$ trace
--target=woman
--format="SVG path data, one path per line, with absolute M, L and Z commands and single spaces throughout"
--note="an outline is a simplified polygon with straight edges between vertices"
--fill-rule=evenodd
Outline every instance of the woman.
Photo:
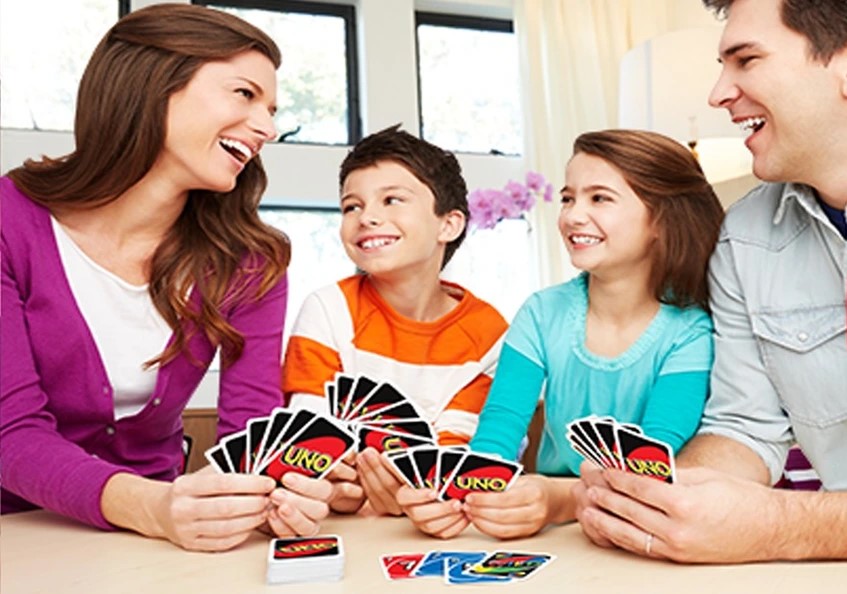
M 265 523 L 277 534 L 312 533 L 327 511 L 328 483 L 290 476 L 284 492 L 267 477 L 200 472 L 175 479 L 181 455 L 181 413 L 219 347 L 222 355 L 218 436 L 243 428 L 248 418 L 267 414 L 281 402 L 278 373 L 287 289 L 285 273 L 291 251 L 286 238 L 260 222 L 256 209 L 267 180 L 257 153 L 275 134 L 273 120 L 279 49 L 266 34 L 235 17 L 196 5 L 154 5 L 127 15 L 109 31 L 94 52 L 80 83 L 75 126 L 76 151 L 62 158 L 27 162 L 2 179 L 2 398 L 0 402 L 4 512 L 43 507 L 102 528 L 122 527 L 201 551 L 232 548 Z

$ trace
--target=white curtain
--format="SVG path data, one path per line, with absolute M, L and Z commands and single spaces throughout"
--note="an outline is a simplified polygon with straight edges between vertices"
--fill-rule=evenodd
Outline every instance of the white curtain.
M 582 132 L 616 126 L 619 66 L 623 55 L 635 45 L 669 29 L 675 13 L 674 0 L 514 0 L 514 22 L 520 48 L 522 99 L 524 107 L 525 159 L 528 168 L 542 173 L 558 189 L 563 182 L 565 165 L 570 156 L 573 140 Z M 545 287 L 571 278 L 576 272 L 571 265 L 556 226 L 559 208 L 558 199 L 550 203 L 540 203 L 530 214 L 532 226 L 536 233 L 541 286 Z

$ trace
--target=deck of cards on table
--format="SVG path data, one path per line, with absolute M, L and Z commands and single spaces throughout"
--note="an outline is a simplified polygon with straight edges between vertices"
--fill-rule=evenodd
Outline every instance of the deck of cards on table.
M 276 408 L 269 416 L 251 419 L 245 429 L 228 436 L 204 453 L 206 458 L 219 472 L 234 472 L 267 475 L 279 481 L 286 472 L 295 472 L 316 478 L 323 477 L 352 450 L 362 451 L 370 445 L 380 452 L 434 444 L 436 437 L 431 425 L 421 415 L 417 407 L 404 395 L 388 383 L 380 383 L 364 376 L 354 377 L 339 374 L 325 386 L 328 410 L 325 414 L 303 409 Z
M 427 577 L 441 577 L 447 585 L 504 583 L 527 580 L 555 558 L 553 554 L 528 552 L 519 552 L 502 550 L 493 552 L 477 551 L 445 551 L 436 550 L 426 553 L 400 553 L 381 555 L 380 561 L 385 578 L 391 581 Z
M 522 472 L 522 464 L 503 460 L 502 458 L 472 452 L 463 447 L 449 446 L 422 445 L 412 448 L 384 452 L 385 456 L 403 482 L 414 488 L 424 488 L 436 491 L 440 500 L 463 499 L 470 492 L 502 492 L 509 488 Z
M 267 583 L 272 584 L 324 581 L 339 581 L 344 575 L 344 554 L 341 537 L 334 535 L 320 535 L 312 537 L 275 538 L 271 540 L 268 554 Z
M 617 422 L 614 418 L 591 415 L 570 422 L 567 427 L 567 437 L 573 449 L 584 458 L 601 467 L 619 469 L 671 483 L 674 482 L 675 468 L 673 450 L 668 444 L 645 435 L 638 425 Z

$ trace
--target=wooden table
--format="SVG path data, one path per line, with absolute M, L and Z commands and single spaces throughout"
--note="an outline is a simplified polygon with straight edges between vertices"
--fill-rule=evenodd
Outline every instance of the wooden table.
M 605 550 L 591 545 L 574 524 L 549 529 L 534 538 L 501 543 L 471 530 L 450 541 L 436 541 L 417 532 L 406 518 L 382 518 L 334 517 L 324 521 L 322 532 L 342 535 L 346 555 L 345 578 L 339 582 L 281 585 L 266 585 L 265 579 L 268 538 L 258 534 L 233 551 L 212 554 L 186 552 L 169 543 L 122 532 L 105 533 L 44 511 L 4 516 L 0 520 L 0 593 L 5 594 L 43 593 L 56 594 L 164 594 L 168 593 L 235 594 L 262 592 L 324 594 L 350 594 L 464 592 L 494 590 L 503 594 L 523 592 L 654 594 L 659 593 L 689 594 L 722 592 L 765 593 L 847 593 L 847 563 L 773 563 L 730 566 L 687 566 L 639 558 L 620 551 Z M 493 550 L 502 549 L 555 553 L 557 558 L 525 582 L 494 585 L 449 586 L 433 577 L 390 582 L 384 578 L 377 558 L 382 554 L 433 550 Z

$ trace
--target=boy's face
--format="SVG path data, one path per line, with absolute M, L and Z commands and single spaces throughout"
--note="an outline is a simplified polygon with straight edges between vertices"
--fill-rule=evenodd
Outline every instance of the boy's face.
M 732 120 L 748 132 L 746 145 L 753 155 L 753 172 L 763 180 L 803 182 L 815 185 L 820 176 L 816 168 L 825 173 L 833 165 L 820 158 L 828 146 L 838 146 L 844 130 L 845 110 L 843 70 L 845 56 L 838 56 L 826 65 L 810 56 L 808 41 L 804 36 L 790 29 L 782 22 L 780 12 L 781 0 L 735 0 L 730 8 L 719 48 L 719 56 L 723 70 L 709 97 L 711 106 L 727 109 Z
M 419 277 L 423 273 L 439 273 L 443 258 L 445 245 L 459 234 L 464 224 L 464 216 L 456 210 L 441 216 L 435 214 L 435 199 L 431 190 L 404 166 L 394 161 L 382 161 L 373 166 L 352 171 L 344 181 L 341 192 L 342 223 L 340 233 L 342 242 L 348 255 L 358 268 L 377 277 L 387 278 Z

